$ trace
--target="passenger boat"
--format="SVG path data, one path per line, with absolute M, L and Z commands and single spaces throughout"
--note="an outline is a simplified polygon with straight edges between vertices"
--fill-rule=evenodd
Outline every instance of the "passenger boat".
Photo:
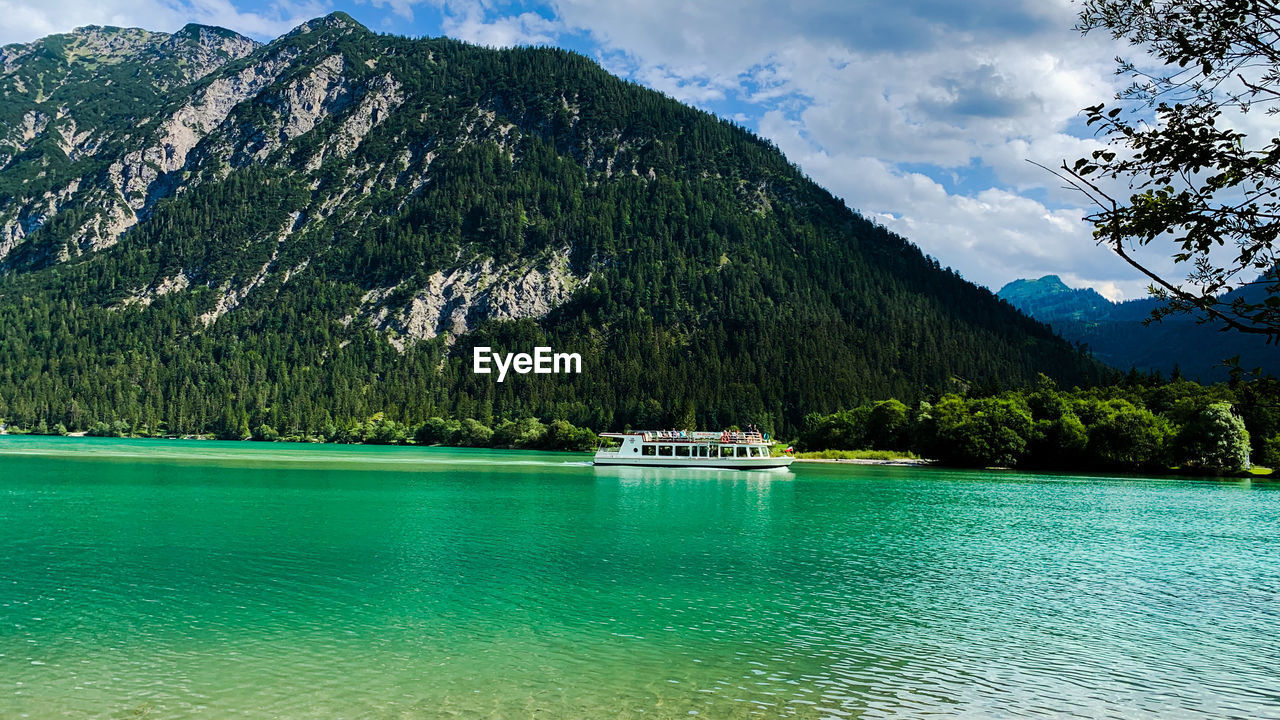
M 772 456 L 765 436 L 758 432 L 728 431 L 719 432 L 669 431 L 637 431 L 622 433 L 601 433 L 602 442 L 594 457 L 594 465 L 606 466 L 697 467 L 731 469 L 758 469 L 787 468 L 794 459 L 789 456 Z

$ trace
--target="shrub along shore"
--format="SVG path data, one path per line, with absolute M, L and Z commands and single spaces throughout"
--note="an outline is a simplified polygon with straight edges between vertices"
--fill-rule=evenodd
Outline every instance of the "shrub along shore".
M 959 467 L 1010 467 L 1043 470 L 1240 475 L 1254 466 L 1280 467 L 1280 382 L 1268 379 L 1210 385 L 1131 373 L 1123 384 L 1061 391 L 1044 375 L 1035 387 L 979 396 L 942 394 L 909 405 L 893 398 L 829 414 L 808 414 L 795 444 L 800 458 L 929 459 L 938 464 Z M 430 418 L 418 424 L 395 421 L 380 413 L 364 420 L 328 425 L 320 435 L 285 434 L 263 422 L 251 428 L 247 416 L 230 413 L 212 432 L 196 436 L 208 439 L 446 446 L 538 450 L 587 451 L 599 440 L 595 432 L 560 419 L 545 421 L 532 417 L 500 420 L 491 426 L 475 419 Z M 122 420 L 97 420 L 77 427 L 41 422 L 33 427 L 9 426 L 8 432 L 54 435 L 79 434 L 114 437 L 174 437 L 162 429 L 137 428 Z M 670 419 L 669 426 L 693 429 L 694 415 L 687 407 Z

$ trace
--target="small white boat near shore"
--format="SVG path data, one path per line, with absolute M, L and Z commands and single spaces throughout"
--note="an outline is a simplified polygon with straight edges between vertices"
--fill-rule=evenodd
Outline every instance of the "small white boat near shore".
M 687 467 L 729 469 L 760 469 L 787 468 L 794 459 L 789 456 L 771 456 L 769 443 L 760 432 L 727 431 L 719 432 L 669 431 L 637 431 L 622 433 L 601 433 L 602 442 L 594 457 L 594 464 L 602 466 Z

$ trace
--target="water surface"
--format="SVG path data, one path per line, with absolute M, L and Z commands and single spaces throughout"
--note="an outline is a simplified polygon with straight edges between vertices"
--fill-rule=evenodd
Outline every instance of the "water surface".
M 466 450 L 165 441 L 0 437 L 0 717 L 576 718 L 1115 717 L 1280 718 L 1280 488 L 1247 482 L 1104 478 L 797 463 L 792 473 L 592 468 L 581 455 Z

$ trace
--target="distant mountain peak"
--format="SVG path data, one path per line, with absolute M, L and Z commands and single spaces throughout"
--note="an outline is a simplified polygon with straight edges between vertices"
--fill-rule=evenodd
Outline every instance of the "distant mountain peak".
M 1041 293 L 1073 292 L 1073 289 L 1066 285 L 1057 274 L 1049 274 L 1036 279 L 1018 279 L 1010 282 L 1003 286 L 997 294 L 1003 297 L 1006 293 L 1034 291 Z
M 89 24 L 87 25 L 79 26 L 67 33 L 61 34 L 65 36 L 105 34 L 110 35 L 146 35 L 163 34 L 156 31 L 149 31 L 141 28 L 104 25 Z M 59 35 L 52 35 L 48 37 L 59 37 Z
M 1074 289 L 1066 285 L 1058 275 L 1046 275 L 1036 279 L 1021 279 L 1010 282 L 1000 289 L 997 295 L 1027 314 L 1043 322 L 1052 324 L 1064 320 L 1091 320 L 1109 311 L 1114 304 L 1091 288 Z
M 288 33 L 284 37 L 293 37 L 327 29 L 336 30 L 356 30 L 368 32 L 368 28 L 343 11 L 335 11 L 326 15 L 306 21 Z
M 1222 335 L 1218 325 L 1196 323 L 1193 317 L 1184 315 L 1169 317 L 1158 323 L 1149 323 L 1152 312 L 1161 302 L 1152 298 L 1141 298 L 1119 303 L 1111 302 L 1090 288 L 1074 289 L 1066 286 L 1057 275 L 1047 275 L 1037 279 L 1022 279 L 1007 283 L 997 295 L 1035 319 L 1050 325 L 1066 339 L 1088 345 L 1097 358 L 1116 367 L 1169 372 L 1176 366 L 1189 377 L 1205 380 L 1227 378 L 1222 359 L 1238 354 L 1244 367 L 1262 366 L 1269 372 L 1275 372 L 1276 356 L 1262 339 L 1236 334 Z
M 158 50 L 163 54 L 180 55 L 188 61 L 186 79 L 192 80 L 202 77 L 227 62 L 245 57 L 263 45 L 259 42 L 230 30 L 219 27 L 190 23 L 168 38 Z
M 169 36 L 165 33 L 151 31 L 139 28 L 124 28 L 112 26 L 87 25 L 79 27 L 67 34 L 52 37 L 58 40 L 57 46 L 66 62 L 72 62 L 80 58 L 90 58 L 100 61 L 118 62 L 135 57 L 140 53 L 165 41 Z
M 53 35 L 28 43 L 11 44 L 0 49 L 0 59 L 6 72 L 11 72 L 19 61 L 41 55 L 69 66 L 84 62 L 114 65 L 126 62 L 145 62 L 158 56 L 180 56 L 191 65 L 183 73 L 187 81 L 199 77 L 228 60 L 244 57 L 262 44 L 225 28 L 191 23 L 172 34 L 138 28 L 127 28 L 105 25 L 85 25 L 63 34 Z
M 172 35 L 173 39 L 186 38 L 197 40 L 205 40 L 210 37 L 214 37 L 226 40 L 247 41 L 256 44 L 261 44 L 241 34 L 223 27 L 192 23 L 188 23 Z

